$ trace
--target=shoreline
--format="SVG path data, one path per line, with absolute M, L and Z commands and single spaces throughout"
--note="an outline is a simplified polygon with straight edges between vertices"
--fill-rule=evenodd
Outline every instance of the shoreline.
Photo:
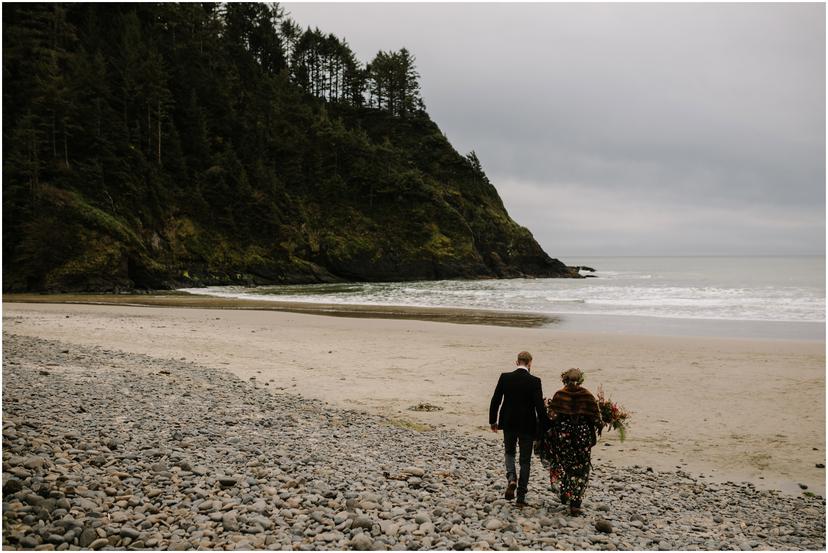
M 3 303 L 116 305 L 120 306 L 273 311 L 339 317 L 440 322 L 444 323 L 526 328 L 553 328 L 559 332 L 697 338 L 826 342 L 826 324 L 821 322 L 678 318 L 634 315 L 565 313 L 555 314 L 523 312 L 470 308 L 392 305 L 352 304 L 249 299 L 195 294 L 175 290 L 171 291 L 157 291 L 146 294 L 3 294 Z
M 496 376 L 511 365 L 513 353 L 525 348 L 534 353 L 547 397 L 557 388 L 557 373 L 569 366 L 579 366 L 587 372 L 587 387 L 594 391 L 602 383 L 607 395 L 633 412 L 631 435 L 621 444 L 615 432 L 605 433 L 594 452 L 595 460 L 667 470 L 679 468 L 715 481 L 748 481 L 760 488 L 801 495 L 798 483 L 806 483 L 814 493 L 825 494 L 825 472 L 813 465 L 825 461 L 825 360 L 823 344 L 807 341 L 635 336 L 565 332 L 556 328 L 453 325 L 422 320 L 366 318 L 350 319 L 271 310 L 155 308 L 129 306 L 32 303 L 5 303 L 4 318 L 6 332 L 165 358 L 182 358 L 223 368 L 243 379 L 273 377 L 273 388 L 396 419 L 412 428 L 459 429 L 488 441 L 499 439 L 486 431 L 485 416 Z M 772 418 L 766 414 L 779 409 L 778 395 L 804 387 L 806 394 Z M 439 406 L 442 411 L 422 412 L 409 410 L 421 402 Z M 710 389 L 707 383 L 725 385 L 724 389 Z

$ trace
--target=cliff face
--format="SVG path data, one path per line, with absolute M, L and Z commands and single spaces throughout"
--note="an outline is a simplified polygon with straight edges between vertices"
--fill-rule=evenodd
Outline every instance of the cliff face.
M 196 210 L 185 198 L 159 203 L 159 216 L 146 220 L 132 213 L 109 212 L 78 191 L 49 185 L 42 186 L 36 208 L 22 224 L 23 234 L 5 237 L 20 244 L 4 264 L 5 290 L 86 291 L 151 289 L 212 284 L 327 282 L 341 280 L 391 281 L 396 280 L 537 276 L 548 277 L 576 276 L 562 263 L 547 256 L 527 229 L 511 220 L 492 184 L 465 159 L 454 151 L 433 123 L 426 118 L 404 120 L 382 117 L 366 133 L 393 145 L 394 155 L 379 159 L 370 169 L 369 180 L 350 187 L 345 183 L 354 182 L 355 167 L 342 167 L 313 186 L 288 190 L 254 191 L 259 201 L 234 208 L 230 224 L 226 196 L 203 200 Z M 209 172 L 217 178 L 232 178 L 233 168 L 215 164 Z M 406 170 L 385 181 L 383 173 L 395 173 L 405 166 Z
M 245 65 L 244 52 L 214 44 L 212 58 L 201 35 L 198 52 L 180 28 L 172 46 L 161 38 L 146 47 L 147 59 L 158 56 L 165 93 L 136 87 L 137 100 L 114 93 L 133 82 L 125 78 L 122 64 L 130 49 L 140 52 L 140 41 L 107 52 L 95 42 L 136 27 L 147 35 L 162 9 L 201 9 L 189 7 L 146 8 L 108 7 L 121 11 L 110 28 L 89 31 L 94 5 L 76 5 L 61 17 L 74 31 L 61 51 L 63 61 L 34 80 L 41 49 L 4 48 L 4 255 L 3 274 L 5 291 L 108 291 L 222 284 L 306 283 L 345 280 L 399 280 L 535 276 L 578 277 L 577 273 L 547 256 L 528 231 L 511 220 L 475 155 L 459 156 L 422 108 L 405 113 L 310 96 L 290 78 L 290 70 L 265 71 L 258 61 Z M 4 21 L 4 35 L 37 42 L 37 28 L 56 29 L 49 7 L 30 13 L 18 5 Z M 44 81 L 62 75 L 61 104 L 48 99 Z M 238 80 L 239 67 L 248 67 L 247 79 Z

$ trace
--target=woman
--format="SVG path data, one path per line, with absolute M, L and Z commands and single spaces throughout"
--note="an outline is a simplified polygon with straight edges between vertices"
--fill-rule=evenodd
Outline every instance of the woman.
M 583 386 L 584 374 L 580 369 L 570 369 L 561 374 L 564 388 L 556 392 L 552 400 L 547 403 L 552 424 L 540 442 L 539 455 L 543 464 L 549 467 L 552 484 L 560 477 L 560 498 L 563 504 L 570 506 L 570 514 L 577 515 L 581 513 L 581 503 L 588 480 L 591 467 L 590 455 L 602 428 L 601 416 L 596 398 Z

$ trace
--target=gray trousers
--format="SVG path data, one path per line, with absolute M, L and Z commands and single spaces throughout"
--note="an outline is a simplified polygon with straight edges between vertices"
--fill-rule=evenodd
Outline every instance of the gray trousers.
M 528 486 L 532 451 L 534 439 L 532 435 L 519 434 L 515 432 L 504 430 L 503 433 L 504 438 L 506 471 L 508 480 L 518 480 L 517 493 L 517 498 L 521 499 L 525 498 Z M 519 444 L 519 453 L 520 475 L 518 479 L 515 464 L 517 448 Z

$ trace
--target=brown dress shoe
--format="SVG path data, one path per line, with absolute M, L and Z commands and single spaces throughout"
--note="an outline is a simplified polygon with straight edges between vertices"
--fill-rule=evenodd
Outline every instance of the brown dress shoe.
M 515 491 L 518 483 L 514 480 L 510 480 L 508 483 L 505 494 L 505 499 L 510 500 L 514 499 L 515 495 Z

